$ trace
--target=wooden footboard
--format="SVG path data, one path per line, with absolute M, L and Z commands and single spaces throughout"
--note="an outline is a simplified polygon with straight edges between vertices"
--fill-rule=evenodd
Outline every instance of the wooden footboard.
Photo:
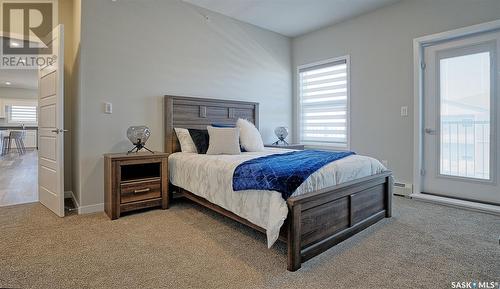
M 287 219 L 288 229 L 287 241 L 288 245 L 288 271 L 295 271 L 299 269 L 302 263 L 321 253 L 380 220 L 385 217 L 391 217 L 392 209 L 392 195 L 393 179 L 390 171 L 356 180 L 288 199 L 289 214 Z

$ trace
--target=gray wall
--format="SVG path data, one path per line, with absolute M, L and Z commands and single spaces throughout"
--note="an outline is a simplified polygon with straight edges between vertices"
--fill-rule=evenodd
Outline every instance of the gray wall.
M 77 103 L 77 119 L 73 124 L 78 131 L 78 147 L 73 161 L 78 163 L 75 189 L 79 191 L 80 206 L 88 206 L 103 203 L 103 152 L 122 152 L 131 148 L 125 136 L 126 130 L 131 125 L 145 124 L 151 128 L 152 136 L 147 145 L 154 150 L 163 150 L 163 122 L 162 95 L 169 94 L 255 101 L 260 103 L 261 129 L 265 143 L 273 140 L 273 129 L 280 125 L 291 126 L 292 119 L 291 84 L 291 44 L 288 38 L 217 14 L 211 13 L 178 1 L 151 0 L 147 1 L 116 1 L 89 0 L 82 2 L 82 25 L 79 61 L 80 85 Z M 113 102 L 113 114 L 103 114 L 104 101 Z M 200 11 L 209 15 L 210 22 L 201 15 Z
M 72 0 L 72 7 L 71 42 L 71 53 L 64 58 L 70 62 L 71 69 L 70 72 L 70 78 L 71 110 L 70 121 L 72 126 L 72 130 L 70 134 L 72 147 L 71 148 L 71 180 L 72 178 L 71 187 L 79 206 L 80 204 L 80 193 L 81 189 L 80 168 L 80 151 L 81 129 L 81 95 L 80 58 L 81 23 L 81 0 Z
M 299 65 L 348 54 L 351 56 L 351 149 L 361 154 L 369 155 L 382 160 L 387 160 L 397 179 L 404 182 L 412 182 L 413 132 L 413 52 L 412 43 L 413 39 L 422 36 L 498 19 L 500 18 L 500 0 L 406 0 L 339 24 L 293 39 L 292 46 L 294 70 Z M 409 107 L 409 117 L 400 117 L 400 107 L 405 105 Z M 294 89 L 296 84 L 294 76 Z

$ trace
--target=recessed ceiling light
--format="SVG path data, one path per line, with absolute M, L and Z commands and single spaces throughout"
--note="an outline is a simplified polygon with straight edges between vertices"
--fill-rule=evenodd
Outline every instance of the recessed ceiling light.
M 5 84 L 7 85 L 11 85 L 12 83 L 8 81 L 6 81 Z
M 19 43 L 12 41 L 10 41 L 10 45 L 13 47 L 18 47 L 21 45 Z

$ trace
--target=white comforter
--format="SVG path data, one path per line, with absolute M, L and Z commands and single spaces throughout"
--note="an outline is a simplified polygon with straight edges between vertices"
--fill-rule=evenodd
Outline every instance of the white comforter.
M 286 219 L 288 212 L 287 204 L 279 192 L 260 190 L 232 191 L 232 185 L 233 173 L 236 167 L 245 161 L 262 156 L 279 153 L 289 152 L 290 150 L 274 148 L 266 148 L 265 152 L 246 152 L 239 155 L 208 155 L 192 153 L 174 153 L 169 156 L 169 177 L 172 184 L 185 189 L 249 221 L 254 224 L 266 229 L 268 246 L 271 247 L 278 238 L 280 229 Z M 380 173 L 387 169 L 378 161 L 370 157 L 355 155 L 335 161 L 323 167 L 314 173 L 296 190 L 292 196 L 297 196 L 302 194 L 356 179 Z

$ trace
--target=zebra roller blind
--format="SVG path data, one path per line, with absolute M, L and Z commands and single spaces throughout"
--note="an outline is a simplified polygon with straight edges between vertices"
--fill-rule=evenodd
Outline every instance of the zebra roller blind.
M 300 139 L 301 143 L 315 145 L 325 145 L 346 148 L 348 147 L 348 130 L 349 126 L 348 119 L 348 98 L 349 94 L 348 75 L 348 63 L 346 58 L 340 60 L 299 68 L 299 89 L 300 109 L 299 107 Z
M 9 122 L 22 123 L 36 123 L 37 121 L 37 107 L 35 106 L 19 105 L 12 105 L 10 108 L 10 113 Z

